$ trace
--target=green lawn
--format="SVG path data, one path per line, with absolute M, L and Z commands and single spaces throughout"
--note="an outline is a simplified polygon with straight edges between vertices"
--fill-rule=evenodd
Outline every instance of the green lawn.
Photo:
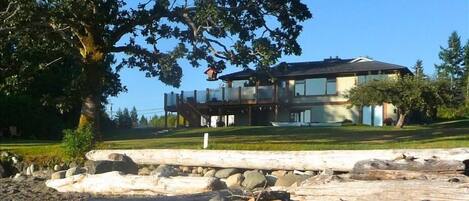
M 184 129 L 176 130 L 163 134 L 158 134 L 156 129 L 136 129 L 110 132 L 105 134 L 105 141 L 98 146 L 103 149 L 131 149 L 154 148 L 182 148 L 201 149 L 204 132 L 210 133 L 209 149 L 269 150 L 326 150 L 349 149 L 388 149 L 411 148 L 440 148 L 469 147 L 469 120 L 462 121 L 447 122 L 424 126 L 408 126 L 403 129 L 396 129 L 392 127 L 386 127 L 380 128 L 364 126 L 349 126 L 325 128 L 285 127 L 239 127 Z M 13 151 L 24 155 L 30 160 L 46 158 L 61 158 L 63 154 L 59 142 L 55 141 L 36 141 L 17 140 L 13 141 L 0 142 L 0 149 Z

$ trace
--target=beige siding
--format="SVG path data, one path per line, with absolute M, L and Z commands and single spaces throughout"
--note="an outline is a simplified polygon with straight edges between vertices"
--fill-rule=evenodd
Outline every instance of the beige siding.
M 356 83 L 356 76 L 350 76 L 346 77 L 337 77 L 337 91 L 340 96 L 342 96 L 346 94 L 351 88 L 355 87 Z
M 397 121 L 397 111 L 395 114 L 394 110 L 397 108 L 393 105 L 391 104 L 385 104 L 385 107 L 387 108 L 384 109 L 385 113 L 383 114 L 385 118 L 391 118 L 395 121 Z
M 313 106 L 311 109 L 311 122 L 341 122 L 345 120 L 350 120 L 354 122 L 359 122 L 359 109 L 356 107 L 348 108 L 347 106 L 349 105 L 321 105 L 317 106 Z

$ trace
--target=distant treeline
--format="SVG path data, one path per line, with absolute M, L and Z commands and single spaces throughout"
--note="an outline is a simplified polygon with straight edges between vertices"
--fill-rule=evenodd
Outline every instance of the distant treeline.
M 129 112 L 129 108 L 120 109 L 120 107 L 114 116 L 113 114 L 110 118 L 106 113 L 106 117 L 103 118 L 104 122 L 103 129 L 118 129 L 141 128 L 145 128 L 149 127 L 158 128 L 163 128 L 165 125 L 165 120 L 164 115 L 159 116 L 154 114 L 151 118 L 148 118 L 143 115 L 139 115 L 135 106 Z M 168 123 L 168 127 L 175 127 L 177 119 L 176 115 L 170 114 L 167 117 Z M 180 124 L 182 125 L 184 121 L 182 117 L 180 117 Z

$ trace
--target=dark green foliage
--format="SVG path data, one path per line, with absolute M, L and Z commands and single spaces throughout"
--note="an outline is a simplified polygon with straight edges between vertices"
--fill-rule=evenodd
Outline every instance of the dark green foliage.
M 119 108 L 116 114 L 115 120 L 117 125 L 117 128 L 125 129 L 126 128 L 132 128 L 132 120 L 129 112 L 127 108 L 124 108 L 124 110 L 122 110 Z
M 178 63 L 178 59 L 188 59 L 193 66 L 208 65 L 223 71 L 227 64 L 244 67 L 251 65 L 264 68 L 276 62 L 282 55 L 301 54 L 301 49 L 296 40 L 303 28 L 299 23 L 312 17 L 307 7 L 298 0 L 278 0 L 260 1 L 249 0 L 227 1 L 204 0 L 186 1 L 152 0 L 138 3 L 137 7 L 131 8 L 122 0 L 87 0 L 83 1 L 69 0 L 39 0 L 35 1 L 15 0 L 0 0 L 0 36 L 11 35 L 28 36 L 26 42 L 46 41 L 51 47 L 43 49 L 32 48 L 37 52 L 32 54 L 36 59 L 40 55 L 50 55 L 52 58 L 40 63 L 45 64 L 69 61 L 78 73 L 67 73 L 73 77 L 59 76 L 70 82 L 65 85 L 57 84 L 53 86 L 68 93 L 60 99 L 61 107 L 64 99 L 76 100 L 74 94 L 85 104 L 81 104 L 82 124 L 91 124 L 98 127 L 99 111 L 96 110 L 108 95 L 115 95 L 124 89 L 120 84 L 118 73 L 122 67 L 138 68 L 149 77 L 158 77 L 163 83 L 177 87 L 181 84 L 182 68 Z M 123 59 L 118 64 L 115 71 L 109 66 L 114 62 L 113 56 L 114 53 L 124 53 Z M 22 81 L 10 76 L 8 82 L 13 86 Z M 58 49 L 57 53 L 65 52 L 70 58 L 52 54 Z M 173 47 L 162 45 L 165 40 L 174 45 Z M 64 86 L 71 86 L 69 90 L 63 90 Z M 79 93 L 71 93 L 75 89 Z
M 468 107 L 469 109 L 469 39 L 464 47 L 464 52 L 463 56 L 464 56 L 463 60 L 464 68 L 463 80 L 464 86 L 464 91 L 466 99 L 466 107 Z
M 138 126 L 138 120 L 139 122 L 138 115 L 137 111 L 135 107 L 135 106 L 134 106 L 131 111 L 130 114 L 131 123 L 131 127 L 134 128 Z
M 17 138 L 30 139 L 61 139 L 61 130 L 70 126 L 72 126 L 66 123 L 75 122 L 75 119 L 67 120 L 68 116 L 64 114 L 60 114 L 55 108 L 48 106 L 44 106 L 42 105 L 32 97 L 24 95 L 20 96 L 10 96 L 0 95 L 0 128 L 3 132 L 4 137 L 11 137 L 8 131 L 10 126 L 16 127 L 19 135 Z
M 63 140 L 62 142 L 65 153 L 69 160 L 80 160 L 84 159 L 86 152 L 90 151 L 94 146 L 94 137 L 91 126 L 85 126 L 87 127 L 79 128 L 76 130 L 64 130 L 64 135 Z
M 374 105 L 380 105 L 385 102 L 390 103 L 396 106 L 400 115 L 397 127 L 402 127 L 405 121 L 406 116 L 410 114 L 413 111 L 417 111 L 425 115 L 432 113 L 431 111 L 435 111 L 437 107 L 446 103 L 448 98 L 452 98 L 445 82 L 435 81 L 407 75 L 394 79 L 378 80 L 369 82 L 365 84 L 352 88 L 347 96 L 349 98 L 353 105 L 359 106 Z
M 441 64 L 435 66 L 439 77 L 449 78 L 451 81 L 455 81 L 461 77 L 463 73 L 461 66 L 462 61 L 462 50 L 461 45 L 460 38 L 456 32 L 452 32 L 452 33 L 448 40 L 448 48 L 440 47 L 441 50 L 438 57 L 442 60 Z
M 165 124 L 165 120 L 164 116 L 160 116 L 156 115 L 152 117 L 149 122 L 150 122 L 150 126 L 154 127 L 155 128 L 164 128 Z M 170 114 L 167 116 L 168 122 L 168 127 L 175 127 L 176 125 L 177 120 L 177 116 L 175 115 Z M 183 125 L 184 121 L 184 120 L 181 116 L 178 124 Z
M 469 116 L 469 95 L 469 68 L 467 64 L 469 63 L 469 40 L 464 47 L 461 47 L 460 38 L 456 32 L 453 32 L 448 40 L 448 47 L 446 48 L 441 47 L 441 50 L 439 56 L 442 61 L 441 65 L 436 65 L 436 69 L 440 80 L 445 80 L 450 83 L 451 99 L 447 102 L 450 103 L 444 107 L 439 108 L 438 113 L 438 118 L 449 119 L 455 119 Z
M 423 69 L 423 61 L 419 59 L 415 62 L 417 63 L 413 66 L 414 71 L 414 75 L 418 77 L 425 77 L 425 75 Z
M 139 121 L 139 126 L 142 127 L 147 127 L 148 125 L 148 121 L 146 117 L 142 115 Z

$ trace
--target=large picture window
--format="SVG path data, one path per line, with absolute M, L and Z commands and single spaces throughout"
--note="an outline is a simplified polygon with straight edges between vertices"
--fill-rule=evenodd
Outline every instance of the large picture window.
M 305 94 L 308 95 L 325 95 L 326 93 L 326 78 L 316 78 L 312 79 L 307 79 L 305 85 L 306 83 L 306 90 Z
M 295 82 L 295 86 L 294 88 L 295 92 L 295 96 L 304 96 L 305 94 L 305 80 L 296 80 Z

